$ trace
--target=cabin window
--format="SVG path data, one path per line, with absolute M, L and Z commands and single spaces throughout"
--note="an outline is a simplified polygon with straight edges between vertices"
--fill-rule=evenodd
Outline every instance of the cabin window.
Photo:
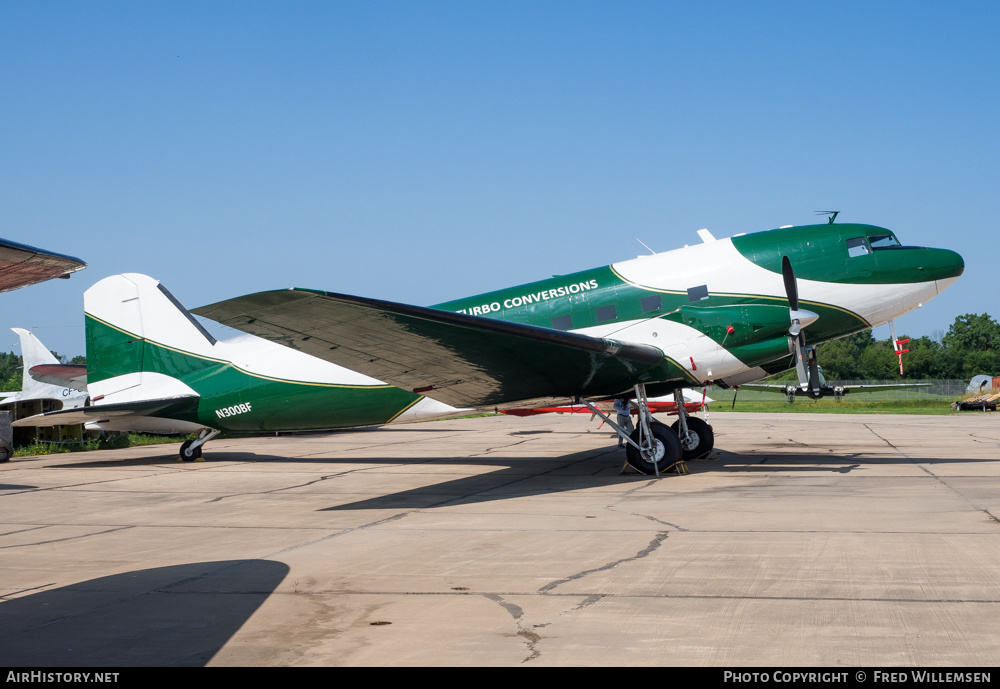
M 873 250 L 900 246 L 900 244 L 894 236 L 890 234 L 881 234 L 868 236 L 868 242 Z
M 847 239 L 847 243 L 848 253 L 850 257 L 860 256 L 869 254 L 870 250 L 864 237 L 853 238 Z
M 567 315 L 553 318 L 551 322 L 554 329 L 561 330 L 570 330 L 572 327 L 572 320 L 571 315 Z
M 596 313 L 597 321 L 602 322 L 613 321 L 617 319 L 616 305 L 609 305 L 596 308 Z
M 694 302 L 704 300 L 709 298 L 709 295 L 707 285 L 700 285 L 702 286 L 692 287 L 687 290 L 688 294 L 689 302 Z
M 643 312 L 652 312 L 662 310 L 662 300 L 661 295 L 657 294 L 641 299 L 641 307 Z

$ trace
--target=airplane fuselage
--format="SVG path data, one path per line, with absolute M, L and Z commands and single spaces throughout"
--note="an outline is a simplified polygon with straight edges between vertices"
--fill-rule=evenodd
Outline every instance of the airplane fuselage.
M 883 324 L 922 305 L 956 280 L 965 266 L 960 256 L 950 250 L 899 246 L 889 230 L 869 225 L 827 224 L 779 229 L 713 241 L 442 304 L 438 308 L 652 345 L 661 349 L 679 379 L 692 384 L 737 377 L 759 369 L 768 374 L 791 368 L 788 300 L 782 278 L 782 256 L 788 256 L 798 278 L 800 304 L 820 317 L 806 328 L 810 346 Z M 873 247 L 869 236 L 887 245 Z
M 961 257 L 948 250 L 900 246 L 891 231 L 868 225 L 839 224 L 794 227 L 736 236 L 441 304 L 436 309 L 585 334 L 622 343 L 637 343 L 663 355 L 642 379 L 654 395 L 715 380 L 737 384 L 792 367 L 789 300 L 782 273 L 782 257 L 788 257 L 797 276 L 800 307 L 816 315 L 804 328 L 809 346 L 878 325 L 920 306 L 958 278 L 964 267 Z M 89 390 L 94 407 L 88 417 L 101 428 L 177 432 L 208 428 L 235 433 L 340 428 L 444 416 L 459 411 L 417 390 L 402 389 L 279 343 L 251 335 L 216 342 L 153 278 L 132 274 L 104 279 L 85 293 Z M 135 408 L 153 400 L 176 400 L 162 409 Z M 288 343 L 298 349 L 308 336 Z M 624 390 L 593 390 L 608 396 Z

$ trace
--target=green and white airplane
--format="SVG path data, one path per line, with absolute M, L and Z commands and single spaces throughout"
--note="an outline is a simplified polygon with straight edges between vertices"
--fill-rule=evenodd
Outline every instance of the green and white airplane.
M 451 302 L 429 308 L 308 289 L 265 291 L 198 308 L 194 313 L 247 333 L 225 342 L 212 337 L 156 280 L 137 274 L 116 275 L 100 281 L 85 293 L 89 407 L 48 413 L 15 422 L 20 426 L 88 422 L 101 428 L 201 434 L 181 447 L 181 459 L 199 459 L 203 444 L 221 431 L 234 434 L 376 425 L 451 415 L 459 410 L 550 406 L 628 396 L 639 402 L 638 426 L 630 435 L 593 407 L 626 440 L 627 461 L 642 472 L 657 474 L 681 460 L 706 454 L 715 442 L 711 426 L 682 412 L 673 428 L 653 420 L 644 403 L 649 398 L 712 382 L 733 386 L 796 367 L 802 388 L 818 380 L 814 345 L 888 322 L 922 305 L 963 274 L 963 258 L 950 250 L 903 246 L 890 230 L 862 224 L 823 224 L 782 228 L 717 240 L 703 229 L 700 244 Z

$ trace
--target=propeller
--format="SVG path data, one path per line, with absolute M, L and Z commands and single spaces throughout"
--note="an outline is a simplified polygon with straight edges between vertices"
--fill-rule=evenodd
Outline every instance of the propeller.
M 806 346 L 802 329 L 818 319 L 819 315 L 814 312 L 799 308 L 799 300 L 796 277 L 788 256 L 782 256 L 782 275 L 789 306 L 790 327 L 788 332 L 792 339 L 796 361 L 796 368 L 800 387 L 804 390 L 811 387 L 816 394 L 819 390 L 818 367 L 814 348 Z

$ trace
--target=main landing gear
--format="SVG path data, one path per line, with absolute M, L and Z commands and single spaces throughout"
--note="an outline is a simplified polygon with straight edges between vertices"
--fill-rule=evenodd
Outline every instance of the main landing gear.
M 682 391 L 678 389 L 674 393 L 679 419 L 672 427 L 653 419 L 648 407 L 645 385 L 635 385 L 635 399 L 639 408 L 637 427 L 629 434 L 587 400 L 579 400 L 611 426 L 626 443 L 626 462 L 640 473 L 657 476 L 672 469 L 681 474 L 690 473 L 683 461 L 700 458 L 708 454 L 714 446 L 714 434 L 710 425 L 698 418 L 689 416 L 685 408 Z
M 209 440 L 213 438 L 220 433 L 220 431 L 206 428 L 201 433 L 197 439 L 189 440 L 185 441 L 182 445 L 179 452 L 179 461 L 183 462 L 186 461 L 204 461 L 202 458 L 202 446 Z

